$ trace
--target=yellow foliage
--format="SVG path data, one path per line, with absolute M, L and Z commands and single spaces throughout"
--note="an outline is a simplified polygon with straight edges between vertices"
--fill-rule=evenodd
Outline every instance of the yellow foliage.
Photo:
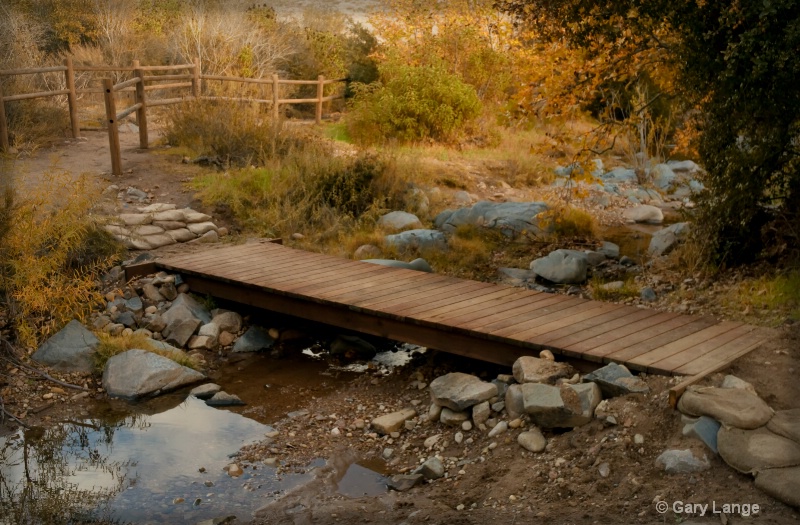
M 7 229 L 0 245 L 0 290 L 4 291 L 20 344 L 32 347 L 73 319 L 84 320 L 94 307 L 103 300 L 96 283 L 99 273 L 110 265 L 120 252 L 120 246 L 99 227 L 97 221 L 89 212 L 99 193 L 83 175 L 74 181 L 68 173 L 53 173 L 44 174 L 39 181 L 25 187 L 26 196 L 15 203 L 7 201 L 4 210 L 7 221 Z
M 551 231 L 556 237 L 569 237 L 594 238 L 596 235 L 596 225 L 594 219 L 590 213 L 580 209 L 562 205 L 557 205 L 538 215 L 540 226 L 547 231 Z
M 98 371 L 102 371 L 105 367 L 106 362 L 112 357 L 131 349 L 140 349 L 166 357 L 183 366 L 195 369 L 197 366 L 194 360 L 187 354 L 182 351 L 174 352 L 163 350 L 153 345 L 152 339 L 140 334 L 113 336 L 109 334 L 101 333 L 97 334 L 99 341 L 100 341 L 95 351 L 94 360 L 95 367 Z

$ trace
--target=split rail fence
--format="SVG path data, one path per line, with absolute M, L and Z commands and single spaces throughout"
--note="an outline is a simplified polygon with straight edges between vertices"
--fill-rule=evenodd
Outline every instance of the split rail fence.
M 322 74 L 315 80 L 296 80 L 280 79 L 276 73 L 269 78 L 251 78 L 202 74 L 199 63 L 158 66 L 141 66 L 137 60 L 129 67 L 105 66 L 75 66 L 70 58 L 66 58 L 63 66 L 6 70 L 0 70 L 0 80 L 5 76 L 64 72 L 66 89 L 5 95 L 0 81 L 0 152 L 7 152 L 10 148 L 6 103 L 31 99 L 66 95 L 72 138 L 79 138 L 81 131 L 78 114 L 80 95 L 103 93 L 112 165 L 112 173 L 118 176 L 122 174 L 122 164 L 118 125 L 125 118 L 135 113 L 139 134 L 139 147 L 146 150 L 149 146 L 147 119 L 147 108 L 175 104 L 190 100 L 227 100 L 262 103 L 270 106 L 273 120 L 277 121 L 281 114 L 281 106 L 296 104 L 315 104 L 315 122 L 321 123 L 325 103 L 344 96 L 343 91 L 325 96 L 325 85 L 344 83 L 346 79 L 326 79 Z M 271 98 L 217 96 L 203 94 L 203 81 L 216 81 L 271 86 Z M 132 74 L 132 78 L 115 84 L 111 78 L 102 78 L 102 86 L 76 89 L 75 72 L 120 72 Z M 281 98 L 280 88 L 284 85 L 316 85 L 316 96 L 312 98 Z M 180 97 L 149 99 L 148 91 L 189 90 Z M 132 93 L 134 104 L 118 111 L 116 94 L 122 92 Z

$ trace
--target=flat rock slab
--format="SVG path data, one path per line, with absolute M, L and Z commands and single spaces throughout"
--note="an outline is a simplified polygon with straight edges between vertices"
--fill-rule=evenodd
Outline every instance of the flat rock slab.
M 496 385 L 481 380 L 475 376 L 459 372 L 455 372 L 438 377 L 431 382 L 430 389 L 432 402 L 440 406 L 446 407 L 454 411 L 463 411 L 477 404 L 488 400 L 497 395 L 497 389 Z
M 222 390 L 222 388 L 219 384 L 209 383 L 193 388 L 189 394 L 200 399 L 209 399 Z
M 572 250 L 567 250 L 559 249 L 548 254 L 547 256 L 536 259 L 530 264 L 530 269 L 534 271 L 537 275 L 551 282 L 563 284 L 580 284 L 587 280 L 587 271 L 589 266 L 588 257 L 584 254 L 580 254 Z
M 582 420 L 583 410 L 581 396 L 569 385 L 563 385 L 559 387 L 536 383 L 527 383 L 518 386 L 522 397 L 522 404 L 523 412 L 529 415 L 532 422 L 543 428 L 571 428 L 587 422 Z M 508 407 L 508 393 L 506 398 Z M 510 393 L 513 388 L 509 388 Z
M 758 473 L 755 480 L 756 487 L 769 495 L 782 502 L 793 507 L 800 508 L 800 467 L 788 467 L 790 468 L 767 469 Z
M 800 408 L 786 410 L 776 412 L 772 419 L 767 423 L 767 428 L 774 433 L 794 441 L 800 444 Z
M 92 358 L 94 352 L 99 342 L 96 336 L 76 320 L 72 320 L 66 326 L 43 343 L 31 357 L 35 361 L 46 365 L 55 370 L 65 372 L 92 372 L 94 368 Z
M 403 428 L 406 421 L 416 416 L 416 410 L 409 408 L 380 416 L 372 420 L 371 425 L 378 433 L 385 435 L 398 431 Z
M 800 465 L 800 444 L 771 432 L 765 427 L 754 430 L 747 430 L 723 427 L 717 435 L 719 454 L 730 466 L 743 473 L 753 473 L 770 468 L 779 468 Z
M 558 378 L 566 378 L 572 376 L 574 372 L 571 366 L 565 363 L 556 362 L 531 356 L 522 356 L 515 361 L 512 367 L 513 375 L 515 379 L 518 383 L 538 383 L 553 384 Z
M 421 474 L 400 474 L 391 477 L 387 483 L 388 488 L 400 492 L 404 492 L 414 487 L 419 484 L 424 480 L 424 476 Z
M 441 250 L 446 249 L 447 245 L 445 236 L 441 231 L 424 229 L 415 229 L 411 230 L 407 230 L 401 233 L 386 236 L 385 241 L 387 245 L 402 252 L 409 249 L 430 250 L 436 249 Z
M 588 374 L 583 378 L 584 382 L 590 382 L 597 383 L 601 390 L 604 397 L 613 397 L 635 393 L 645 393 L 649 392 L 649 388 L 645 382 L 631 373 L 625 366 L 614 363 L 609 364 Z
M 772 409 L 761 399 L 756 395 L 746 390 L 739 389 L 707 387 L 687 390 L 680 398 L 677 407 L 682 413 L 697 417 L 705 415 L 710 417 L 725 425 L 743 429 L 754 429 L 765 425 L 773 415 Z
M 103 387 L 110 396 L 132 399 L 165 392 L 205 379 L 204 375 L 187 367 L 182 366 L 167 358 L 141 349 L 132 349 L 112 357 L 108 360 L 103 374 L 102 383 Z

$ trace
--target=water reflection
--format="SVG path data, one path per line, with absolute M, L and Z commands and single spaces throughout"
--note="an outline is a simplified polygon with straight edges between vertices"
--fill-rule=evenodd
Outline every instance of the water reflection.
M 245 444 L 262 438 L 272 428 L 231 412 L 210 408 L 203 402 L 191 397 L 181 402 L 179 398 L 166 398 L 167 410 L 159 412 L 165 400 L 134 406 L 142 412 L 130 416 L 130 409 L 110 403 L 92 419 L 65 422 L 50 429 L 21 431 L 0 441 L 0 524 L 48 523 L 191 523 L 226 515 L 236 515 L 244 521 L 268 498 L 300 482 L 299 476 L 277 479 L 272 468 L 247 468 L 241 477 L 229 478 L 223 468 L 233 460 L 228 457 Z

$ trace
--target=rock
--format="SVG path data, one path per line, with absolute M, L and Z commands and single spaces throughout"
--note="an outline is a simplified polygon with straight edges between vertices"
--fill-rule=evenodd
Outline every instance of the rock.
M 408 262 L 390 259 L 363 259 L 361 262 L 399 268 L 407 269 L 432 273 L 433 270 L 425 259 L 418 258 L 410 262 Z
M 757 394 L 753 385 L 735 376 L 731 375 L 726 375 L 723 380 L 720 388 L 734 388 L 747 390 L 754 394 Z
M 490 439 L 495 437 L 504 433 L 508 430 L 508 423 L 505 421 L 500 421 L 495 425 L 489 433 L 488 436 Z
M 661 209 L 655 206 L 647 205 L 641 205 L 625 209 L 622 214 L 625 219 L 631 222 L 639 223 L 660 224 L 663 222 L 664 217 Z
M 440 416 L 440 422 L 445 425 L 454 426 L 460 427 L 462 423 L 469 419 L 469 414 L 464 411 L 454 411 L 446 407 L 443 407 Z
M 444 466 L 441 461 L 435 457 L 430 457 L 414 472 L 421 474 L 427 480 L 433 480 L 438 479 L 444 476 Z
M 633 169 L 621 167 L 617 167 L 601 176 L 604 181 L 638 183 L 638 178 L 636 173 Z
M 441 231 L 424 229 L 414 229 L 391 235 L 387 235 L 385 238 L 386 245 L 400 252 L 403 252 L 410 249 L 425 250 L 442 250 L 447 248 L 446 241 L 444 234 Z
M 341 356 L 349 360 L 357 359 L 358 360 L 371 360 L 377 353 L 375 347 L 368 342 L 356 336 L 346 335 L 340 335 L 330 344 L 330 355 Z
M 684 450 L 668 450 L 659 455 L 655 463 L 662 466 L 666 473 L 671 474 L 685 474 L 703 471 L 708 469 L 710 465 L 705 455 L 702 460 L 695 457 L 690 449 Z
M 114 315 L 113 320 L 117 323 L 121 324 L 126 327 L 130 328 L 136 325 L 136 320 L 132 312 L 126 311 Z
M 579 255 L 573 250 L 556 250 L 541 258 L 536 259 L 531 263 L 530 267 L 535 273 L 543 278 L 555 283 L 566 284 L 579 284 L 587 280 L 588 260 L 585 254 Z
M 474 376 L 458 372 L 454 372 L 438 377 L 431 382 L 430 389 L 432 401 L 436 404 L 457 411 L 462 411 L 481 402 L 486 401 L 497 395 L 497 389 L 494 384 L 485 382 Z
M 187 228 L 179 228 L 181 229 L 169 230 L 165 233 L 176 242 L 187 242 L 192 240 L 198 237 Z
M 794 441 L 800 444 L 800 408 L 785 410 L 776 412 L 767 424 L 767 428 L 774 433 Z
M 139 314 L 144 310 L 144 306 L 141 300 L 138 296 L 134 296 L 129 299 L 125 301 L 124 306 L 130 311 L 134 313 Z
M 358 246 L 354 253 L 352 257 L 356 260 L 373 259 L 379 258 L 382 254 L 381 249 L 377 246 L 370 244 Z
M 434 403 L 432 403 L 429 408 L 428 414 L 427 415 L 428 421 L 432 422 L 439 421 L 441 416 L 442 408 L 441 406 Z
M 424 479 L 423 474 L 400 474 L 391 477 L 387 483 L 387 487 L 398 492 L 403 492 L 407 491 L 421 483 Z
M 210 230 L 200 236 L 197 240 L 197 242 L 204 243 L 215 243 L 219 241 L 219 234 L 214 230 Z
M 654 289 L 648 286 L 641 289 L 640 298 L 645 302 L 653 302 L 657 300 L 657 295 Z
M 570 388 L 571 385 L 563 385 L 559 387 L 536 383 L 526 383 L 519 386 L 522 395 L 524 412 L 528 414 L 532 422 L 543 428 L 563 428 L 570 427 L 574 417 L 583 415 L 583 410 L 580 397 L 576 391 Z M 513 386 L 509 388 L 510 392 Z
M 378 226 L 388 230 L 395 231 L 410 229 L 422 228 L 422 223 L 416 215 L 402 211 L 393 211 L 380 217 L 377 223 Z
M 173 301 L 177 298 L 179 293 L 174 282 L 168 282 L 161 285 L 159 289 L 160 293 L 164 296 L 167 301 Z M 183 286 L 188 286 L 184 284 Z
M 682 413 L 696 417 L 706 415 L 726 425 L 742 429 L 753 429 L 765 425 L 773 415 L 771 408 L 756 395 L 746 390 L 736 389 L 725 389 L 713 387 L 690 388 L 680 398 L 677 407 Z
M 719 455 L 732 467 L 743 473 L 753 473 L 768 468 L 780 468 L 800 465 L 800 444 L 770 431 L 765 426 L 754 430 L 745 430 L 737 428 L 722 427 L 717 435 Z
M 176 320 L 171 323 L 164 329 L 163 334 L 166 342 L 179 347 L 184 347 L 200 325 L 201 321 L 194 318 L 188 318 L 183 320 Z
M 519 445 L 529 451 L 537 453 L 542 451 L 546 448 L 547 441 L 538 428 L 531 429 L 533 430 L 520 433 L 517 439 Z
M 650 241 L 648 249 L 648 254 L 652 257 L 664 255 L 668 253 L 688 236 L 690 229 L 689 223 L 685 222 L 673 224 L 654 233 Z
M 706 416 L 701 416 L 698 420 L 685 425 L 682 431 L 683 436 L 692 437 L 698 439 L 711 449 L 714 454 L 718 454 L 717 435 L 721 426 L 719 422 Z
M 554 384 L 557 379 L 571 377 L 575 371 L 567 364 L 529 356 L 522 356 L 515 361 L 512 367 L 513 376 L 518 383 L 539 383 Z
M 760 490 L 780 501 L 796 508 L 800 508 L 800 467 L 790 467 L 786 468 L 765 469 L 757 473 L 755 481 L 755 486 Z
M 220 327 L 212 321 L 213 322 L 202 325 L 198 331 L 198 336 L 205 336 L 214 338 L 215 340 L 219 338 L 220 332 Z
M 536 274 L 531 270 L 515 268 L 508 268 L 502 267 L 498 269 L 499 282 L 512 286 L 523 286 L 535 280 Z
M 632 374 L 624 365 L 620 365 L 616 363 L 609 363 L 609 364 L 586 375 L 583 379 L 584 382 L 593 382 L 598 384 L 604 397 L 613 397 L 635 393 L 645 393 L 649 392 L 649 388 L 645 382 Z
M 201 222 L 199 223 L 191 223 L 187 224 L 187 229 L 195 235 L 200 236 L 210 231 L 216 231 L 217 229 L 216 225 L 211 222 Z
M 187 347 L 192 350 L 202 350 L 213 351 L 218 348 L 218 339 L 213 336 L 207 336 L 200 335 L 191 337 L 187 342 Z
M 546 349 L 541 351 L 540 350 L 539 357 L 540 359 L 549 361 L 554 362 L 555 362 L 555 357 L 551 350 Z
M 484 424 L 489 417 L 491 413 L 490 405 L 488 401 L 484 401 L 473 406 L 472 409 L 472 421 L 477 425 Z
M 521 388 L 522 387 L 518 384 L 509 385 L 505 397 L 506 412 L 510 418 L 515 418 L 519 417 L 525 413 L 524 406 L 524 397 Z M 487 410 L 488 408 L 488 402 L 487 404 Z
M 437 442 L 441 439 L 441 434 L 436 434 L 425 439 L 423 443 L 423 446 L 428 450 L 429 450 L 435 446 Z
M 405 408 L 405 409 L 380 416 L 372 420 L 371 425 L 377 432 L 383 435 L 391 434 L 392 432 L 396 432 L 403 428 L 405 421 L 416 417 L 416 411 L 411 408 Z
M 157 303 L 165 300 L 164 296 L 160 293 L 157 287 L 150 283 L 146 283 L 143 287 L 142 291 L 145 297 L 152 302 Z
M 587 424 L 593 420 L 595 409 L 602 400 L 601 390 L 596 383 L 583 383 L 585 384 L 566 385 L 568 389 L 562 388 L 562 399 L 570 389 L 576 393 L 579 399 L 580 407 L 580 413 L 575 415 L 567 416 L 561 420 L 560 426 L 565 427 L 575 427 Z
M 213 383 L 209 383 L 193 388 L 189 394 L 200 399 L 206 399 L 210 398 L 222 390 L 221 386 Z
M 180 293 L 175 299 L 170 307 L 162 316 L 168 325 L 175 319 L 184 319 L 190 317 L 200 320 L 204 324 L 211 321 L 211 316 L 207 309 L 192 297 L 184 293 Z
M 237 396 L 223 391 L 219 391 L 210 398 L 205 401 L 208 406 L 241 406 L 246 404 Z
M 505 397 L 505 394 L 508 388 L 508 383 L 495 379 L 490 382 L 497 387 L 497 397 L 501 399 Z
M 229 332 L 226 331 L 222 332 L 221 331 L 218 341 L 220 345 L 226 347 L 232 345 L 236 339 L 236 336 Z
M 196 525 L 229 525 L 233 524 L 236 520 L 236 516 L 224 516 L 226 517 L 221 517 L 210 519 L 204 520 L 195 524 Z
M 161 315 L 154 315 L 144 327 L 152 332 L 161 332 L 167 327 L 166 323 Z
M 651 169 L 649 175 L 654 185 L 660 190 L 665 191 L 669 189 L 675 182 L 677 177 L 669 165 L 661 163 L 663 164 L 658 164 Z
M 237 477 L 241 476 L 244 472 L 242 468 L 236 464 L 231 464 L 225 469 L 227 470 L 227 474 L 231 477 Z
M 111 319 L 107 316 L 103 315 L 99 315 L 94 319 L 92 323 L 92 327 L 96 330 L 101 330 L 110 323 L 111 323 Z
M 102 378 L 102 385 L 109 396 L 130 399 L 166 392 L 205 379 L 204 375 L 192 369 L 182 366 L 167 358 L 141 349 L 132 349 L 114 356 L 108 360 Z
M 65 372 L 80 372 L 85 373 L 94 371 L 93 360 L 93 355 L 96 348 L 99 344 L 97 337 L 76 320 L 72 320 L 67 325 L 41 345 L 31 357 L 35 361 L 46 365 L 55 370 Z M 111 324 L 106 322 L 106 326 Z
M 610 259 L 618 259 L 620 255 L 620 247 L 616 244 L 612 242 L 607 241 L 603 241 L 600 248 L 597 251 L 601 253 L 606 257 Z
M 233 347 L 233 352 L 255 352 L 264 349 L 268 349 L 272 347 L 274 343 L 274 339 L 269 334 L 267 330 L 258 326 L 251 326 L 236 342 Z
M 607 283 L 601 285 L 601 289 L 608 291 L 617 291 L 622 289 L 625 285 L 624 281 L 615 281 Z
M 235 312 L 227 311 L 225 312 L 219 313 L 213 316 L 211 323 L 215 325 L 223 332 L 237 333 L 241 330 L 243 321 L 241 315 Z
M 464 225 L 469 225 L 500 230 L 506 237 L 514 238 L 527 232 L 535 235 L 544 233 L 539 223 L 538 216 L 549 208 L 545 202 L 506 202 L 498 203 L 486 201 L 481 201 L 468 208 L 462 208 L 456 211 L 447 213 L 443 212 L 434 221 L 437 228 L 447 232 L 455 232 L 458 227 Z

